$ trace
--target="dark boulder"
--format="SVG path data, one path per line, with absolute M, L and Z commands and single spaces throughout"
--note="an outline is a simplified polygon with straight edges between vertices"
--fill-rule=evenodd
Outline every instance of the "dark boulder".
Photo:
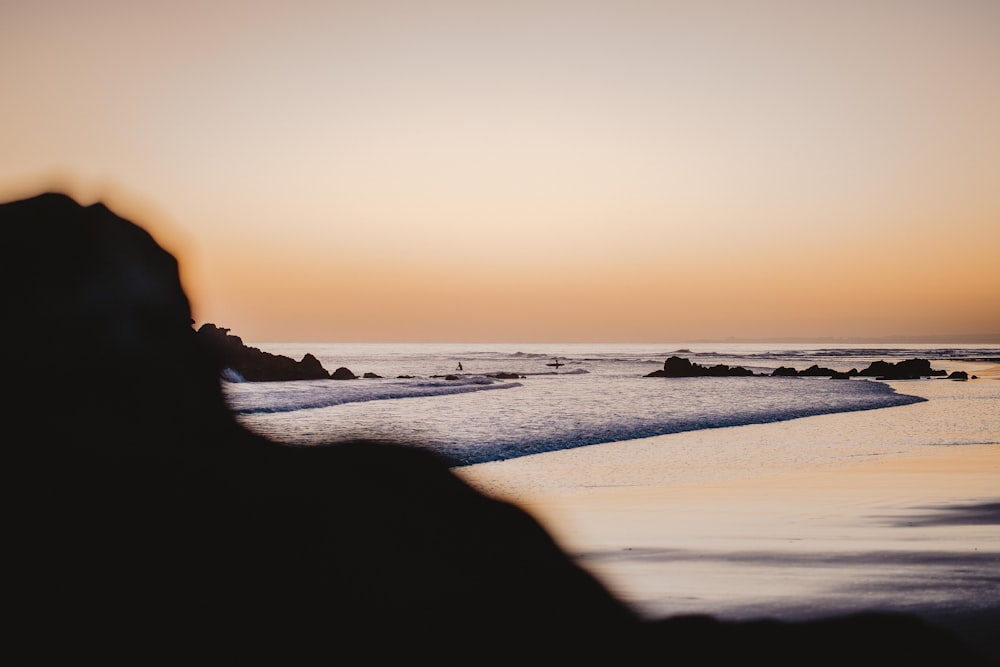
M 300 362 L 286 356 L 269 353 L 257 348 L 245 345 L 240 337 L 229 333 L 229 329 L 219 327 L 210 323 L 205 323 L 197 331 L 197 335 L 203 345 L 216 356 L 221 367 L 236 372 L 240 378 L 246 381 L 282 381 L 328 379 L 330 375 L 318 360 L 311 354 L 307 353 Z
M 689 377 L 699 375 L 699 370 L 703 368 L 694 364 L 688 359 L 676 356 L 670 356 L 664 363 L 662 371 L 664 377 Z
M 942 376 L 946 375 L 946 371 L 932 369 L 930 360 L 915 358 L 898 362 L 894 364 L 883 360 L 872 362 L 868 368 L 859 371 L 858 375 L 880 379 L 890 380 L 917 379 L 924 377 Z
M 948 379 L 960 381 L 965 381 L 969 379 L 969 374 L 965 371 L 955 371 L 948 375 Z
M 670 378 L 691 377 L 739 377 L 754 376 L 753 372 L 742 367 L 730 367 L 724 364 L 719 364 L 709 367 L 693 363 L 687 359 L 675 355 L 668 358 L 664 363 L 663 369 L 649 373 L 643 377 L 666 377 Z
M 815 364 L 802 371 L 799 371 L 793 368 L 783 366 L 776 369 L 770 374 L 773 377 L 829 377 L 833 379 L 849 379 L 857 375 L 858 371 L 852 368 L 850 371 L 844 372 L 822 367 Z
M 369 665 L 415 658 L 440 662 L 450 651 L 489 646 L 492 655 L 512 660 L 536 650 L 577 656 L 637 640 L 641 625 L 631 611 L 562 551 L 534 519 L 517 507 L 478 493 L 451 471 L 449 462 L 411 445 L 356 441 L 308 447 L 286 447 L 247 431 L 228 410 L 222 389 L 220 355 L 194 329 L 175 261 L 147 233 L 101 206 L 85 207 L 59 194 L 0 205 L 5 240 L 0 253 L 12 313 L 32 326 L 6 328 L 8 381 L 20 390 L 8 399 L 7 469 L 18 473 L 4 488 L 18 508 L 5 524 L 5 559 L 10 576 L 4 602 L 18 613 L 6 622 L 9 650 L 48 664 L 88 658 L 121 663 L 330 664 L 362 656 Z
M 358 379 L 358 376 L 346 367 L 338 367 L 330 376 L 331 379 L 338 380 L 351 380 Z
M 735 377 L 752 375 L 753 373 L 742 367 L 733 367 L 723 364 L 718 364 L 704 369 L 704 375 L 711 377 Z
M 821 367 L 814 363 L 813 365 L 804 370 L 800 371 L 797 375 L 805 377 L 830 377 L 836 375 L 838 372 L 832 369 Z

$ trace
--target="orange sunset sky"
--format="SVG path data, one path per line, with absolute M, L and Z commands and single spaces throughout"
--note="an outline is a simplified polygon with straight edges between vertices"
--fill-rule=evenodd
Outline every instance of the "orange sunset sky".
M 7 200 L 58 188 L 87 203 L 99 200 L 150 230 L 178 259 L 197 322 L 213 322 L 250 341 L 620 342 L 957 335 L 997 342 L 1000 323 L 1000 4 L 991 0 L 878 0 L 741 2 L 363 1 L 90 1 L 6 0 L 0 8 L 0 198 Z

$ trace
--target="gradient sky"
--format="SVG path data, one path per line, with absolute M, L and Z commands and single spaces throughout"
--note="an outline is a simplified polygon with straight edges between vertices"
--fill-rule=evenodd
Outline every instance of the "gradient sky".
M 586 2 L 267 1 L 171 2 L 6 0 L 0 8 L 0 195 L 5 200 L 57 188 L 87 203 L 99 200 L 144 226 L 179 259 L 196 320 L 226 326 L 246 341 L 663 342 L 729 338 L 795 338 L 997 334 L 1000 322 L 1000 2 L 981 0 L 699 2 Z

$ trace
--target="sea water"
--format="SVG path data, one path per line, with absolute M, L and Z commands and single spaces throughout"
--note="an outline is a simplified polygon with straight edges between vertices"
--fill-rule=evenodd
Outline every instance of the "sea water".
M 227 399 L 238 419 L 250 430 L 287 444 L 311 445 L 353 438 L 389 440 L 433 450 L 457 466 L 502 460 L 551 451 L 686 431 L 778 421 L 821 414 L 887 408 L 926 400 L 869 377 L 839 380 L 822 377 L 767 377 L 776 367 L 785 366 L 803 370 L 814 364 L 840 371 L 861 370 L 875 360 L 931 359 L 933 368 L 949 372 L 975 366 L 976 361 L 1000 358 L 1000 348 L 966 345 L 838 346 L 741 344 L 445 344 L 247 343 L 264 351 L 297 359 L 310 352 L 330 371 L 344 366 L 363 379 L 248 383 L 231 375 L 223 384 Z M 749 377 L 645 378 L 673 354 L 703 365 L 741 366 L 760 375 Z

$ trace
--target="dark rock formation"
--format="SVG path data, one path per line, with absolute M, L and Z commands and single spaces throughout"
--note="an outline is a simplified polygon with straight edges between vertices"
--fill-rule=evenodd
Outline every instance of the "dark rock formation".
M 816 363 L 804 370 L 799 371 L 798 375 L 805 377 L 830 377 L 838 373 L 835 370 L 823 367 L 819 367 Z
M 694 363 L 687 359 L 675 355 L 670 357 L 665 361 L 663 369 L 649 373 L 644 377 L 666 377 L 670 378 L 689 377 L 737 377 L 754 376 L 753 372 L 742 367 L 731 367 L 721 364 L 708 367 Z
M 829 377 L 835 379 L 849 379 L 859 373 L 856 369 L 852 369 L 846 372 L 839 371 L 819 366 L 815 364 L 804 370 L 799 371 L 793 368 L 787 367 L 780 367 L 771 372 L 771 377 Z
M 737 366 L 731 367 L 724 364 L 717 364 L 708 368 L 708 375 L 718 377 L 743 377 L 754 376 L 753 372 L 745 368 Z
M 219 327 L 210 323 L 205 323 L 197 330 L 197 334 L 203 345 L 216 355 L 222 367 L 236 372 L 245 381 L 281 381 L 327 379 L 331 376 L 313 355 L 307 353 L 300 362 L 283 355 L 276 355 L 244 344 L 240 337 L 229 333 L 229 329 Z
M 330 373 L 330 378 L 336 380 L 350 380 L 357 379 L 357 375 L 345 367 L 338 367 L 331 375 Z
M 380 379 L 383 377 L 373 372 L 365 372 L 362 377 L 366 379 Z
M 704 374 L 704 367 L 693 363 L 689 360 L 675 355 L 670 357 L 665 361 L 661 374 L 666 377 L 690 377 Z M 647 376 L 657 376 L 652 373 Z
M 969 379 L 969 374 L 965 371 L 955 371 L 948 375 L 948 379 L 960 381 L 965 381 Z M 975 376 L 972 377 L 975 378 Z
M 947 371 L 932 369 L 930 360 L 915 358 L 898 362 L 894 364 L 882 360 L 870 363 L 869 367 L 860 371 L 858 375 L 888 380 L 917 379 L 922 377 L 945 376 Z
M 699 663 L 838 664 L 980 664 L 964 643 L 914 616 L 885 614 L 827 619 L 804 623 L 727 623 L 709 618 L 673 618 L 644 622 L 563 552 L 535 519 L 518 507 L 478 493 L 452 473 L 448 462 L 414 447 L 373 442 L 342 442 L 310 447 L 286 447 L 249 432 L 234 420 L 221 391 L 219 357 L 194 330 L 175 262 L 146 232 L 100 205 L 85 207 L 62 195 L 50 194 L 0 205 L 4 243 L 0 248 L 9 314 L 25 325 L 5 327 L 8 425 L 4 449 L 8 500 L 4 525 L 6 650 L 41 665 L 91 660 L 121 664 L 395 664 L 401 662 L 444 664 L 544 662 L 594 664 L 664 663 L 695 656 Z

